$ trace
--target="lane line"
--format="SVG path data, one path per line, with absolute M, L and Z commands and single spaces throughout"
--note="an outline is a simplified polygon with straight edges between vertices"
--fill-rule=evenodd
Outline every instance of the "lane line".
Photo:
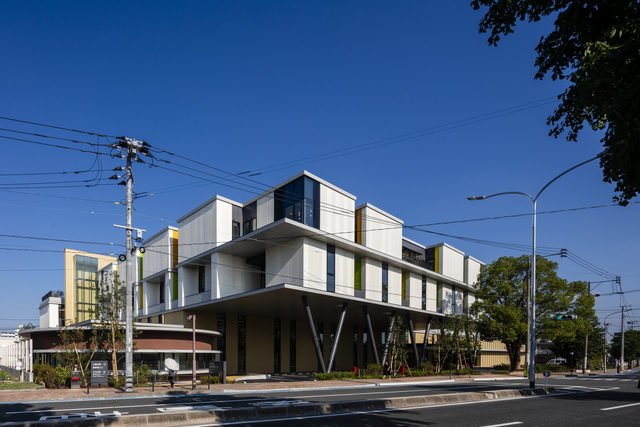
M 501 427 L 514 425 L 523 424 L 523 422 L 510 422 L 508 423 L 498 424 L 483 426 L 484 427 Z
M 640 403 L 633 403 L 635 404 L 630 404 L 613 407 L 605 408 L 601 408 L 601 410 L 605 411 L 619 409 L 636 406 L 640 405 Z

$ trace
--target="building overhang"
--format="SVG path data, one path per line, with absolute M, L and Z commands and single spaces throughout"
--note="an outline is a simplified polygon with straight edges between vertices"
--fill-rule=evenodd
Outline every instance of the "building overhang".
M 348 304 L 345 321 L 347 325 L 366 327 L 363 307 L 367 307 L 374 328 L 383 330 L 388 327 L 389 319 L 393 312 L 405 318 L 409 314 L 415 330 L 425 329 L 429 318 L 433 321 L 447 318 L 443 314 L 404 306 L 374 301 L 358 297 L 317 290 L 289 284 L 282 284 L 274 286 L 179 308 L 189 313 L 206 315 L 212 312 L 278 319 L 288 319 L 306 322 L 306 316 L 301 297 L 306 297 L 311 310 L 314 322 L 321 322 L 327 324 L 337 324 L 341 314 L 344 303 Z

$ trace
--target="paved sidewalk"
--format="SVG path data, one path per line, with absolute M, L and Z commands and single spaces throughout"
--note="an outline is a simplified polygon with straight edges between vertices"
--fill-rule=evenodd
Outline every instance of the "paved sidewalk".
M 447 376 L 406 377 L 387 379 L 363 379 L 316 381 L 270 381 L 238 383 L 208 385 L 198 385 L 194 391 L 190 384 L 178 383 L 173 389 L 164 384 L 156 386 L 154 392 L 151 387 L 135 387 L 133 392 L 127 394 L 123 388 L 107 387 L 84 389 L 0 390 L 0 402 L 17 402 L 51 400 L 51 401 L 108 398 L 131 398 L 155 395 L 162 395 L 166 396 L 196 394 L 241 393 L 280 390 L 295 390 L 328 388 L 361 387 L 378 384 L 431 383 L 455 381 L 462 382 L 489 380 L 524 379 L 524 375 L 521 373 L 503 374 L 461 375 Z M 586 374 L 573 372 L 574 375 L 602 375 L 603 371 L 597 371 Z M 569 372 L 553 373 L 551 377 L 568 376 Z M 607 374 L 615 374 L 614 370 L 608 370 Z M 537 379 L 543 379 L 542 375 L 538 374 Z M 540 388 L 545 384 L 538 381 Z

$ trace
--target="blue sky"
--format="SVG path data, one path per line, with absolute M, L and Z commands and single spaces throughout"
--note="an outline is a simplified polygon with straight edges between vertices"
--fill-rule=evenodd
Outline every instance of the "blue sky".
M 157 157 L 235 180 L 224 186 L 160 168 L 136 165 L 136 191 L 145 196 L 135 201 L 134 226 L 154 233 L 215 194 L 243 202 L 253 198 L 258 188 L 270 187 L 305 169 L 405 221 L 406 225 L 428 225 L 404 231 L 407 237 L 427 245 L 444 241 L 488 264 L 501 256 L 517 256 L 530 251 L 531 219 L 531 204 L 524 197 L 506 196 L 471 203 L 466 197 L 515 190 L 535 195 L 553 176 L 600 153 L 599 134 L 585 130 L 578 143 L 549 138 L 546 119 L 553 111 L 564 82 L 534 80 L 535 45 L 551 28 L 551 23 L 522 24 L 495 49 L 477 31 L 482 12 L 473 10 L 466 1 L 371 1 L 268 1 L 4 2 L 0 8 L 0 37 L 4 61 L 0 61 L 1 117 L 109 135 L 135 138 L 202 164 L 163 153 Z M 4 168 L 0 175 L 1 263 L 0 331 L 37 320 L 39 300 L 47 291 L 63 288 L 63 247 L 96 252 L 122 251 L 111 246 L 13 237 L 17 236 L 124 244 L 124 232 L 112 226 L 124 222 L 123 187 L 107 180 L 122 159 L 19 141 L 6 137 L 86 149 L 89 145 L 66 140 L 105 143 L 104 138 L 0 118 Z M 544 254 L 566 247 L 571 258 L 550 257 L 559 263 L 558 275 L 569 280 L 604 281 L 620 275 L 625 303 L 640 308 L 640 275 L 636 268 L 639 249 L 638 205 L 613 206 L 613 185 L 604 183 L 596 161 L 567 174 L 544 191 L 538 202 L 538 244 Z M 601 319 L 620 308 L 621 295 L 599 296 L 596 308 Z M 208 168 L 204 164 L 233 173 L 251 171 L 256 184 Z M 616 291 L 608 281 L 595 289 L 604 294 Z M 173 164 L 165 167 L 216 180 Z M 91 170 L 82 174 L 32 174 Z M 619 317 L 613 314 L 608 321 L 619 328 Z M 65 139 L 38 138 L 33 133 Z M 520 245 L 518 250 L 507 249 L 505 244 Z

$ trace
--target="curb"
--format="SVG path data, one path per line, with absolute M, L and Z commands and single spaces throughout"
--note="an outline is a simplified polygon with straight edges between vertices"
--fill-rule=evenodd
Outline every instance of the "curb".
M 115 427 L 172 426 L 190 425 L 196 423 L 226 423 L 302 417 L 377 411 L 461 403 L 465 403 L 548 395 L 556 393 L 555 388 L 519 389 L 421 396 L 339 402 L 333 403 L 314 403 L 284 406 L 246 407 L 229 409 L 199 410 L 171 413 L 162 413 L 142 415 L 128 415 L 93 418 L 76 418 L 18 423 L 0 423 L 2 427 L 16 426 L 29 427 Z

